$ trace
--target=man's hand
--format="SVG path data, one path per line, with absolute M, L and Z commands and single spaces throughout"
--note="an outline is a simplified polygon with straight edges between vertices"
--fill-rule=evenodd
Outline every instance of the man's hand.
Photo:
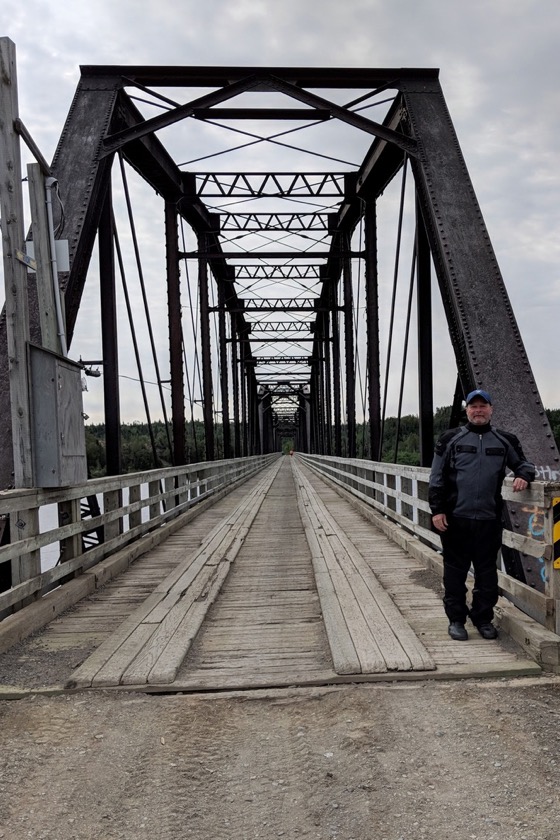
M 432 521 L 434 526 L 438 531 L 443 532 L 447 530 L 448 525 L 446 515 L 443 513 L 437 514 L 432 517 Z
M 515 477 L 512 485 L 514 492 L 518 492 L 527 489 L 528 485 L 527 481 L 520 477 Z

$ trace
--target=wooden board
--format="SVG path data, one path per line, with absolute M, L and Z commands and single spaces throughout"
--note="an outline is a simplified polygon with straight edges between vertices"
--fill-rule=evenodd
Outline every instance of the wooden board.
M 202 543 L 198 550 L 175 568 L 136 611 L 73 673 L 67 683 L 68 688 L 149 683 L 154 678 L 159 684 L 172 682 L 179 667 L 199 629 L 205 615 L 218 593 L 279 468 L 277 463 L 268 469 L 258 483 L 241 501 L 230 516 L 218 522 Z

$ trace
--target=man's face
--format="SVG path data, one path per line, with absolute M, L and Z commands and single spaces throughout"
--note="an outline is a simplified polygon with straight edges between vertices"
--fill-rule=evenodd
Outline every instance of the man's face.
M 493 411 L 493 407 L 483 399 L 480 397 L 475 397 L 466 408 L 467 417 L 470 423 L 477 425 L 484 425 L 490 422 Z

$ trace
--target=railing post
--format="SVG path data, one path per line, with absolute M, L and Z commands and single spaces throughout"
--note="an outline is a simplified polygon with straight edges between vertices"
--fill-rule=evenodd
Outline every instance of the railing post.
M 141 501 L 141 484 L 136 484 L 129 487 L 128 500 L 129 498 L 129 504 L 132 504 Z M 129 528 L 132 529 L 140 526 L 142 522 L 142 511 L 140 508 L 138 511 L 134 511 L 129 514 Z
M 39 525 L 39 511 L 37 506 L 26 510 L 17 511 L 11 520 L 12 524 L 11 541 L 13 542 L 38 536 L 40 530 Z M 30 551 L 12 561 L 12 587 L 29 580 L 41 573 L 40 556 L 40 549 Z M 38 592 L 33 596 L 23 600 L 18 607 L 27 605 L 38 597 Z
M 69 525 L 81 521 L 81 508 L 80 499 L 72 499 L 58 503 L 58 519 L 61 526 Z M 82 535 L 78 533 L 60 541 L 60 562 L 66 562 L 76 557 L 80 556 L 83 552 L 83 546 Z
M 104 515 L 122 507 L 122 490 L 111 490 L 103 493 L 103 509 Z M 104 523 L 104 536 L 106 542 L 118 536 L 122 533 L 122 518 L 118 518 L 112 521 Z
M 161 501 L 158 500 L 149 504 L 149 512 L 150 520 L 155 520 L 159 518 L 161 511 Z M 152 499 L 160 494 L 160 484 L 159 479 L 148 483 L 149 498 Z

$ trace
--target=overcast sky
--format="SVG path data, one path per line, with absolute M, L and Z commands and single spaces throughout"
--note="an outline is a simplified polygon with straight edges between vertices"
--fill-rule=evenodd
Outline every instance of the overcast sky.
M 556 368 L 560 283 L 560 48 L 560 4 L 555 0 L 324 0 L 130 0 L 75 0 L 67 5 L 55 0 L 3 0 L 0 10 L 0 36 L 7 36 L 16 44 L 20 115 L 46 158 L 51 160 L 79 79 L 80 64 L 287 65 L 339 67 L 427 67 L 440 69 L 440 80 L 545 406 L 560 407 Z M 130 398 L 123 398 L 123 420 L 144 419 L 137 390 L 131 383 Z M 93 387 L 84 397 L 85 409 L 92 419 L 100 419 L 100 389 Z M 438 388 L 436 376 L 436 405 L 449 404 L 452 394 Z

